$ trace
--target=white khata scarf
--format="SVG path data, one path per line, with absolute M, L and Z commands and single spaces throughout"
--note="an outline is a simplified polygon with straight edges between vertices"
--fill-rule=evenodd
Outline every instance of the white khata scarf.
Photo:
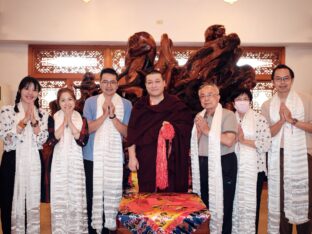
M 220 142 L 221 134 L 222 110 L 222 107 L 219 103 L 214 114 L 210 130 L 207 145 L 208 143 L 208 159 L 209 199 L 209 209 L 211 213 L 210 228 L 211 234 L 217 234 L 222 233 L 223 217 L 223 181 L 222 177 L 221 156 L 221 146 Z M 193 192 L 200 195 L 200 176 L 199 167 L 198 150 L 198 146 L 197 131 L 195 123 L 192 130 L 191 145 L 191 156 L 192 176 Z M 200 116 L 204 117 L 206 110 L 204 110 L 199 113 Z
M 55 145 L 53 155 L 51 171 L 51 202 L 52 224 L 52 233 L 88 233 L 87 220 L 86 198 L 85 189 L 85 178 L 83 162 L 82 149 L 76 142 L 69 127 L 65 127 L 64 133 L 59 142 Z M 80 114 L 75 110 L 72 115 L 72 122 L 79 131 L 82 129 L 83 122 Z M 64 112 L 60 110 L 54 114 L 55 130 L 56 130 L 61 126 L 64 121 Z
M 16 161 L 14 187 L 14 192 L 12 205 L 11 224 L 11 230 L 13 234 L 25 233 L 26 229 L 25 224 L 25 207 L 27 214 L 27 233 L 32 234 L 40 233 L 40 215 L 41 171 L 41 166 L 40 157 L 37 145 L 36 137 L 29 122 L 24 129 L 22 140 L 16 145 Z M 15 120 L 16 125 L 23 119 L 25 114 L 21 101 L 18 105 L 19 113 L 16 113 Z M 37 119 L 39 119 L 37 110 L 35 113 Z M 13 129 L 16 130 L 16 126 Z
M 309 198 L 308 193 L 309 189 L 308 182 L 308 168 L 307 149 L 305 132 L 302 130 L 286 122 L 275 137 L 272 137 L 272 144 L 268 156 L 268 184 L 269 188 L 268 221 L 268 233 L 279 233 L 280 215 L 280 147 L 282 134 L 284 138 L 284 205 L 285 215 L 291 224 L 300 224 L 308 221 L 308 204 Z M 302 121 L 304 120 L 304 106 L 298 94 L 291 90 L 286 100 L 286 105 L 289 109 L 291 111 L 292 117 Z M 275 94 L 272 99 L 270 105 L 270 119 L 273 124 L 279 121 L 280 100 L 277 94 Z
M 93 175 L 93 198 L 92 221 L 92 227 L 98 231 L 96 232 L 101 234 L 103 222 L 103 201 L 104 199 L 105 227 L 111 230 L 116 230 L 116 218 L 118 211 L 120 201 L 122 197 L 123 158 L 122 139 L 120 134 L 114 126 L 111 119 L 107 118 L 101 126 L 96 132 L 94 142 L 94 152 Z M 122 99 L 118 94 L 115 94 L 112 99 L 112 103 L 114 104 L 116 117 L 120 120 L 123 120 L 124 110 Z M 102 94 L 97 97 L 97 118 L 103 114 L 103 110 L 102 107 L 105 101 L 105 97 Z
M 256 202 L 257 180 L 257 153 L 256 149 L 240 143 L 236 143 L 235 150 L 235 154 L 237 155 L 238 163 L 238 168 L 236 189 L 234 203 L 232 220 L 233 220 L 232 234 L 240 234 L 242 233 L 247 234 L 254 234 L 255 232 Z M 252 140 L 256 140 L 256 131 L 255 114 L 253 110 L 249 109 L 246 113 L 241 123 L 241 126 L 243 130 L 245 139 Z M 238 123 L 240 118 L 237 112 L 235 113 Z

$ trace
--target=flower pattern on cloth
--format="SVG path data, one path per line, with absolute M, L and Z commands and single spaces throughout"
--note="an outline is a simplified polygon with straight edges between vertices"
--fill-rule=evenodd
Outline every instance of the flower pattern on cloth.
M 208 220 L 210 216 L 210 214 L 206 207 L 198 195 L 194 194 L 160 193 L 140 193 L 138 194 L 132 194 L 124 196 L 120 204 L 118 219 L 122 224 L 125 227 L 132 233 L 157 233 L 161 234 L 174 233 L 189 233 L 196 230 L 200 225 Z
M 1 108 L 0 113 L 0 138 L 3 139 L 4 146 L 4 150 L 7 152 L 14 150 L 16 150 L 16 146 L 18 142 L 22 142 L 25 137 L 25 133 L 24 130 L 21 134 L 17 134 L 16 129 L 16 124 L 17 126 L 15 115 L 16 117 L 16 113 L 14 110 L 14 106 L 5 106 Z M 47 130 L 48 122 L 48 114 L 45 110 L 39 109 L 39 111 L 42 115 L 42 117 L 38 119 L 39 123 L 39 126 L 41 130 L 37 136 L 34 134 L 32 135 L 33 139 L 37 144 L 38 149 L 42 149 L 42 145 L 44 144 L 48 137 L 48 128 Z

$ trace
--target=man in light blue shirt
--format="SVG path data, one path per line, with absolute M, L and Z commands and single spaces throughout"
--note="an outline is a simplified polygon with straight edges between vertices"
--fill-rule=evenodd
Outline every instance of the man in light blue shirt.
M 87 99 L 84 106 L 83 115 L 88 121 L 90 134 L 88 143 L 83 149 L 84 164 L 85 168 L 86 179 L 87 201 L 88 219 L 88 223 L 89 233 L 96 233 L 96 230 L 91 227 L 92 210 L 93 188 L 93 167 L 94 145 L 95 135 L 98 129 L 104 124 L 105 120 L 110 120 L 115 128 L 120 134 L 122 137 L 126 137 L 127 133 L 127 127 L 131 112 L 132 107 L 131 102 L 123 98 L 121 98 L 123 106 L 123 118 L 118 118 L 115 113 L 115 107 L 112 101 L 113 95 L 114 97 L 118 88 L 117 77 L 118 76 L 115 70 L 111 68 L 106 68 L 101 71 L 100 78 L 100 86 L 103 93 L 96 96 L 93 96 Z M 100 95 L 104 95 L 105 102 L 102 106 L 101 115 L 97 114 L 98 110 L 98 98 L 104 98 Z M 102 233 L 108 233 L 108 229 L 104 228 L 103 229 Z

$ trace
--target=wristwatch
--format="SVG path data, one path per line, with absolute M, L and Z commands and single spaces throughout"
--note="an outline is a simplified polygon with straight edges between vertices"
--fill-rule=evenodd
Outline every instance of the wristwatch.
M 297 124 L 298 120 L 299 119 L 293 118 L 291 122 L 291 125 L 295 126 Z
M 109 116 L 109 119 L 113 119 L 116 118 L 116 114 L 112 115 L 114 116 Z

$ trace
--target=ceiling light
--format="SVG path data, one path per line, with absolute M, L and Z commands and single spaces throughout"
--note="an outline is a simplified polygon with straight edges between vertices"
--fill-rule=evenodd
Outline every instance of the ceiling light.
M 238 0 L 223 0 L 226 2 L 230 4 L 232 4 L 236 2 Z

